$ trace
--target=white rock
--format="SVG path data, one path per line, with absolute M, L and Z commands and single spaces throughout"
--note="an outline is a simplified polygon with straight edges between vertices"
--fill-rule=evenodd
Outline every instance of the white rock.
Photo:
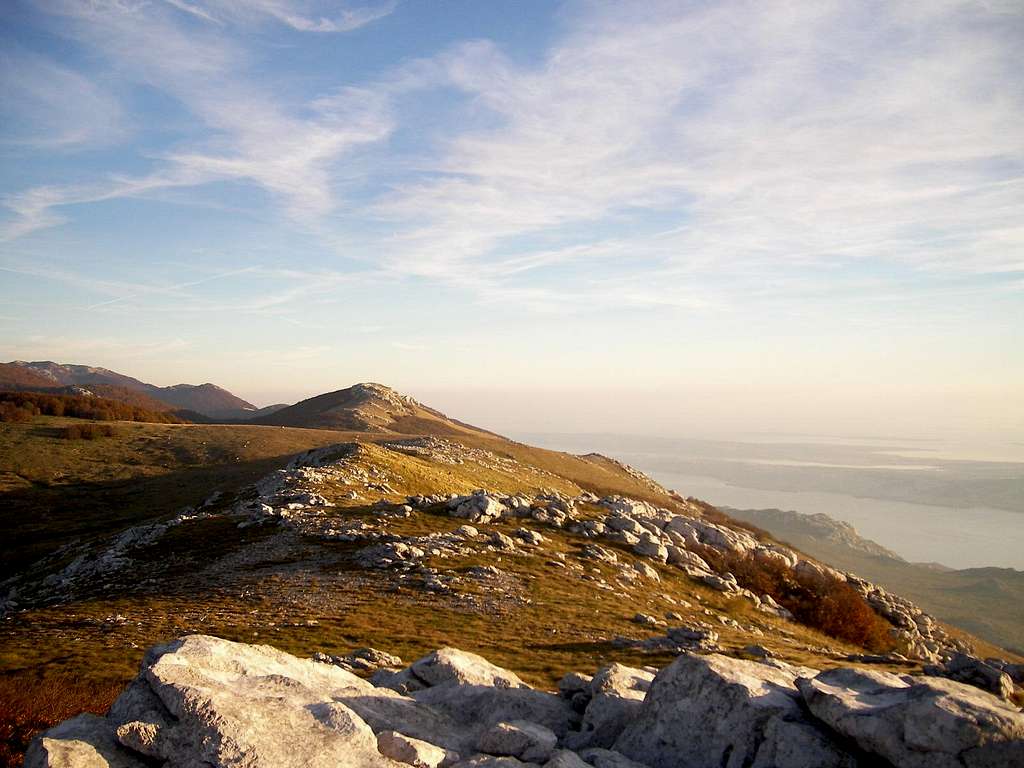
M 501 688 L 525 688 L 526 684 L 514 673 L 492 664 L 479 655 L 448 647 L 433 652 L 412 663 L 411 669 L 415 676 L 431 687 L 448 682 L 470 685 L 490 686 Z
M 651 534 L 645 531 L 644 535 L 633 547 L 634 551 L 638 554 L 655 560 L 659 562 L 666 562 L 668 555 L 668 551 L 665 545 Z
M 624 531 L 639 536 L 646 531 L 637 521 L 630 517 L 621 515 L 614 515 L 606 518 L 605 523 L 606 527 L 616 531 Z
M 447 756 L 446 750 L 422 740 L 412 738 L 395 731 L 383 731 L 377 735 L 377 746 L 381 754 L 394 760 L 419 768 L 438 768 L 445 760 Z
M 351 709 L 339 701 L 349 692 L 365 696 L 375 690 L 369 683 L 336 666 L 299 659 L 269 647 L 240 644 L 206 636 L 192 635 L 148 651 L 139 678 L 111 708 L 110 721 L 127 744 L 146 751 L 149 756 L 176 766 L 242 764 L 256 768 L 352 766 L 385 768 L 391 764 L 379 754 L 373 730 Z
M 545 726 L 561 738 L 567 733 L 577 717 L 570 703 L 560 696 L 527 688 L 498 688 L 482 685 L 447 683 L 413 693 L 411 697 L 435 712 L 453 720 L 466 728 L 468 733 L 478 733 L 497 723 L 524 720 Z
M 803 717 L 793 671 L 718 655 L 698 656 L 686 653 L 658 673 L 636 715 L 615 742 L 614 749 L 630 758 L 657 768 L 672 766 L 774 766 L 778 768 L 853 768 L 855 759 L 830 743 L 817 727 Z
M 1016 708 L 977 688 L 950 680 L 929 677 L 913 678 L 880 671 L 844 668 L 822 672 L 812 679 L 799 679 L 798 687 L 811 713 L 866 752 L 881 757 L 900 768 L 943 768 L 968 765 L 972 768 L 1005 768 L 1024 765 L 1024 716 Z
M 708 586 L 719 591 L 726 592 L 734 592 L 739 590 L 739 587 L 734 576 L 730 573 L 720 575 L 711 573 L 700 575 L 700 579 Z
M 711 572 L 711 568 L 705 560 L 696 554 L 680 547 L 670 545 L 667 549 L 667 562 L 672 565 L 685 565 L 706 572 Z
M 24 764 L 25 768 L 145 768 L 145 764 L 117 743 L 112 725 L 103 718 L 90 714 L 83 714 L 63 722 L 34 738 L 26 752 Z
M 601 669 L 595 675 L 590 686 L 591 698 L 585 710 L 580 732 L 571 734 L 566 739 L 566 745 L 577 750 L 586 747 L 610 747 L 625 727 L 636 715 L 654 677 L 652 673 L 616 663 Z
M 541 763 L 549 759 L 557 743 L 557 737 L 551 730 L 541 725 L 527 721 L 499 722 L 482 734 L 476 747 L 482 752 L 495 755 L 512 756 L 524 761 Z

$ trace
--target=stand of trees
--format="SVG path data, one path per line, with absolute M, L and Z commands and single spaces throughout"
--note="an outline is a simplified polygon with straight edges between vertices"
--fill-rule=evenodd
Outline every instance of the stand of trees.
M 187 423 L 170 412 L 153 411 L 131 404 L 104 398 L 82 395 L 56 395 L 32 392 L 0 392 L 0 422 L 26 422 L 38 415 L 60 416 L 101 421 L 130 421 L 160 423 Z

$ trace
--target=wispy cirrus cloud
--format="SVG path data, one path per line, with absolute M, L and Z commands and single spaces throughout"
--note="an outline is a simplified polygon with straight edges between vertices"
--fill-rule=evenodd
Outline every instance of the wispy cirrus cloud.
M 396 194 L 382 198 L 376 213 L 406 226 L 388 244 L 387 265 L 400 272 L 464 284 L 503 284 L 532 272 L 538 282 L 558 263 L 601 263 L 613 243 L 615 258 L 632 266 L 631 282 L 647 284 L 636 296 L 658 296 L 687 285 L 729 294 L 729 278 L 763 280 L 807 265 L 852 263 L 933 271 L 998 272 L 1022 269 L 1024 245 L 1017 223 L 1024 201 L 1024 93 L 1013 84 L 1022 15 L 1010 9 L 951 2 L 931 4 L 896 3 L 880 11 L 842 2 L 783 7 L 774 3 L 658 4 L 590 4 L 540 65 L 515 63 L 491 42 L 470 43 L 408 71 L 404 83 L 452 87 L 471 97 L 473 111 L 490 117 L 442 141 L 427 174 L 399 185 Z M 628 237 L 606 238 L 607 230 L 630 229 Z
M 108 144 L 124 137 L 128 130 L 126 117 L 118 100 L 105 89 L 82 74 L 40 55 L 15 47 L 0 52 L 0 115 L 6 125 L 1 145 L 20 146 L 50 150 L 74 149 L 82 145 L 95 146 Z
M 332 174 L 332 165 L 348 152 L 386 138 L 394 127 L 387 101 L 363 89 L 342 87 L 306 103 L 296 104 L 261 86 L 247 72 L 248 56 L 243 48 L 217 30 L 202 32 L 184 29 L 169 13 L 151 5 L 53 3 L 49 8 L 66 19 L 65 33 L 94 48 L 135 81 L 158 89 L 181 102 L 208 130 L 207 138 L 194 146 L 177 146 L 156 158 L 154 171 L 141 177 L 111 177 L 84 185 L 39 187 L 8 195 L 3 202 L 13 215 L 0 229 L 0 240 L 8 240 L 63 222 L 62 207 L 137 195 L 167 187 L 201 186 L 212 182 L 238 180 L 258 185 L 282 201 L 285 215 L 305 223 L 329 213 L 336 203 Z M 266 3 L 275 8 L 284 4 Z
M 172 187 L 198 187 L 218 181 L 241 181 L 269 192 L 284 216 L 314 230 L 327 247 L 370 262 L 370 268 L 398 278 L 426 278 L 473 291 L 481 301 L 510 301 L 534 311 L 572 311 L 594 303 L 709 311 L 761 296 L 806 293 L 807 280 L 845 285 L 851 294 L 864 290 L 854 271 L 871 271 L 878 286 L 919 274 L 1010 274 L 1024 269 L 1024 236 L 1018 223 L 1024 197 L 1024 96 L 1016 78 L 1016 46 L 1024 17 L 1012 4 L 898 3 L 871 9 L 848 3 L 578 3 L 563 12 L 564 31 L 540 59 L 515 58 L 494 42 L 477 39 L 396 67 L 360 85 L 340 85 L 319 99 L 295 100 L 252 77 L 248 48 L 223 28 L 245 23 L 244 9 L 302 30 L 337 31 L 393 6 L 328 15 L 305 3 L 174 0 L 166 4 L 59 4 L 69 33 L 135 79 L 180 101 L 205 129 L 205 136 L 170 146 L 155 158 L 150 175 L 102 180 L 91 185 L 37 187 L 7 197 L 9 238 L 61 222 L 63 208 Z M 456 96 L 450 119 L 422 137 L 396 164 L 385 143 L 403 124 L 405 103 L 433 90 Z M 381 163 L 361 166 L 374 200 L 347 204 L 346 220 L 375 226 L 386 235 L 352 234 L 334 220 L 345 159 L 366 151 Z
M 296 31 L 326 33 L 351 32 L 392 14 L 397 5 L 397 0 L 390 0 L 370 5 L 343 5 L 339 7 L 337 3 L 312 2 L 300 0 L 205 0 L 205 2 L 181 0 L 163 0 L 168 4 L 181 11 L 210 22 L 219 24 L 227 22 L 250 24 L 255 17 L 264 17 L 284 24 Z

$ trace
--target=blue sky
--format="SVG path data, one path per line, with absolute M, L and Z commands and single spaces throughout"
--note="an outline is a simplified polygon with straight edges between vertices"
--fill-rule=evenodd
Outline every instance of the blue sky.
M 463 416 L 501 427 L 572 429 L 591 425 L 665 433 L 741 429 L 907 433 L 963 431 L 1024 435 L 1024 11 L 1014 0 L 898 2 L 318 2 L 314 0 L 13 0 L 0 6 L 0 357 L 100 364 L 159 384 L 212 380 L 256 402 L 288 401 L 362 380 L 384 381 Z

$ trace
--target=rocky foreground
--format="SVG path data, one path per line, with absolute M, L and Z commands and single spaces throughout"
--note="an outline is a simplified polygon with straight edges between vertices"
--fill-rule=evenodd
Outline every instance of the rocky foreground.
M 119 768 L 225 766 L 309 767 L 530 768 L 700 768 L 709 767 L 846 768 L 893 765 L 902 768 L 1007 768 L 1024 765 L 1024 715 L 1011 704 L 978 688 L 952 680 L 850 668 L 821 671 L 768 659 L 761 661 L 685 653 L 661 670 L 610 665 L 590 676 L 573 671 L 562 679 L 557 694 L 533 689 L 514 674 L 476 655 L 449 648 L 438 650 L 401 669 L 399 659 L 369 649 L 344 659 L 303 660 L 268 647 L 239 644 L 204 635 L 191 635 L 148 651 L 138 676 L 103 718 L 84 713 L 38 736 L 27 753 L 25 766 Z M 366 672 L 379 668 L 368 681 L 338 664 Z

